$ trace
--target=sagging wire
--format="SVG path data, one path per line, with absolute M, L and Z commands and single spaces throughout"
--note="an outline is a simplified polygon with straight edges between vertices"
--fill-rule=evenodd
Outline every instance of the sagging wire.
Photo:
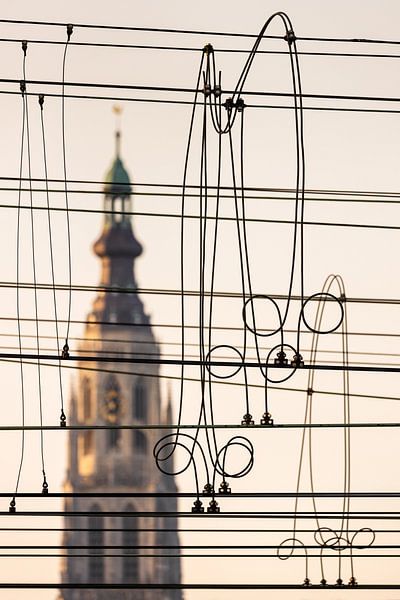
M 298 507 L 303 461 L 305 453 L 306 437 L 308 433 L 308 464 L 311 495 L 316 527 L 314 534 L 314 540 L 321 548 L 319 557 L 320 561 L 321 576 L 320 585 L 325 587 L 327 583 L 324 566 L 324 557 L 327 550 L 336 551 L 338 555 L 338 571 L 335 585 L 339 587 L 344 585 L 342 574 L 342 552 L 349 550 L 350 574 L 348 586 L 353 587 L 357 585 L 354 569 L 354 559 L 353 552 L 354 548 L 361 549 L 369 548 L 375 541 L 375 533 L 368 526 L 355 531 L 350 528 L 351 509 L 350 505 L 351 495 L 351 428 L 349 371 L 344 369 L 342 374 L 343 396 L 343 491 L 342 510 L 340 520 L 340 526 L 337 531 L 329 527 L 321 526 L 322 515 L 318 510 L 315 494 L 315 481 L 313 465 L 313 447 L 312 440 L 313 405 L 315 370 L 309 370 L 303 431 L 301 440 L 296 487 L 296 496 L 294 508 L 293 540 L 296 536 Z M 318 351 L 319 336 L 328 330 L 322 330 L 322 320 L 327 303 L 337 298 L 331 294 L 332 286 L 337 285 L 342 303 L 339 318 L 339 325 L 341 329 L 342 355 L 344 368 L 348 363 L 349 353 L 347 331 L 348 326 L 345 290 L 342 278 L 337 275 L 330 275 L 326 280 L 319 298 L 314 324 L 312 328 L 313 334 L 310 356 L 310 365 L 315 364 Z M 357 537 L 361 537 L 363 533 L 370 536 L 369 540 L 357 543 Z M 306 574 L 305 584 L 310 585 L 310 581 Z M 291 557 L 293 553 L 293 549 L 285 558 Z M 278 551 L 278 558 L 282 557 Z
M 191 463 L 195 464 L 195 449 L 200 448 L 205 468 L 206 482 L 202 494 L 212 497 L 206 512 L 218 513 L 220 509 L 215 498 L 215 478 L 217 471 L 224 477 L 219 489 L 219 493 L 230 493 L 230 488 L 225 479 L 226 474 L 225 465 L 229 446 L 243 447 L 251 454 L 247 466 L 231 476 L 238 477 L 242 476 L 252 468 L 254 451 L 250 440 L 239 441 L 240 436 L 235 436 L 218 451 L 215 431 L 212 432 L 212 446 L 207 428 L 206 433 L 206 442 L 213 469 L 213 475 L 211 479 L 204 451 L 198 439 L 201 424 L 204 418 L 205 425 L 208 421 L 205 399 L 206 383 L 206 374 L 210 367 L 210 352 L 206 355 L 205 344 L 206 314 L 205 307 L 205 285 L 207 256 L 206 254 L 208 209 L 207 142 L 207 94 L 204 94 L 203 107 L 199 194 L 199 354 L 201 396 L 197 429 L 194 436 L 187 436 L 185 440 L 180 440 L 181 436 L 179 429 L 182 414 L 184 373 L 182 364 L 181 393 L 177 432 L 160 439 L 154 450 L 157 466 L 166 472 L 159 460 L 169 461 L 177 446 L 184 448 L 189 455 L 189 459 L 181 469 L 174 468 L 172 473 L 169 469 L 169 474 L 178 474 L 187 469 Z M 184 171 L 181 231 L 181 282 L 182 298 L 181 307 L 182 329 L 182 363 L 185 359 L 184 348 L 185 315 L 184 304 L 184 250 L 185 240 L 184 233 L 186 178 L 194 121 L 194 110 L 193 110 L 189 133 Z M 211 340 L 214 280 L 217 249 L 217 236 L 219 213 L 219 201 L 216 207 L 214 226 L 211 277 L 211 289 L 209 311 L 208 335 Z M 195 108 L 200 90 L 201 75 L 206 82 L 209 77 L 209 63 L 207 59 L 206 72 L 202 73 L 204 60 L 209 55 L 207 46 L 204 50 L 196 87 Z M 195 478 L 197 497 L 192 508 L 192 512 L 205 512 L 200 499 L 200 491 L 196 467 Z M 218 198 L 221 173 L 221 135 L 219 136 L 218 181 Z M 211 392 L 209 399 L 212 427 L 214 422 Z M 189 438 L 191 442 L 191 448 L 187 447 Z M 220 104 L 219 112 L 221 115 L 222 109 Z M 171 447 L 167 453 L 165 447 Z M 175 438 L 175 446 L 171 441 Z
M 70 224 L 67 175 L 66 145 L 65 124 L 65 76 L 67 52 L 71 36 L 73 32 L 73 24 L 67 24 L 67 38 L 64 49 L 62 64 L 62 85 L 61 102 L 62 124 L 62 139 L 63 161 L 64 181 L 65 203 L 67 235 L 68 253 L 68 279 L 69 283 L 68 304 L 68 312 L 65 342 L 62 351 L 62 358 L 66 359 L 69 358 L 69 335 L 71 319 L 72 295 L 72 266 L 71 243 L 71 237 Z M 60 424 L 65 427 L 66 417 L 62 408 L 60 419 Z
M 20 154 L 19 177 L 20 177 L 18 195 L 16 235 L 16 313 L 19 353 L 22 354 L 22 343 L 20 305 L 20 291 L 19 287 L 20 271 L 20 239 L 21 217 L 22 181 L 24 151 L 26 110 L 25 97 L 26 85 L 23 79 L 20 84 L 20 88 L 22 101 L 22 124 Z M 9 509 L 10 513 L 16 513 L 16 495 L 18 491 L 24 459 L 25 449 L 25 385 L 23 363 L 21 358 L 19 362 L 20 368 L 21 396 L 21 419 L 22 423 L 20 460 L 17 475 L 14 495 L 10 502 Z M 22 41 L 23 61 L 23 74 L 25 71 L 25 67 L 27 48 L 27 41 Z
M 32 254 L 32 269 L 33 279 L 34 301 L 35 326 L 36 338 L 36 348 L 38 356 L 37 363 L 38 389 L 40 426 L 43 427 L 42 385 L 40 354 L 40 336 L 39 325 L 38 302 L 38 298 L 36 266 L 36 250 L 35 229 L 33 205 L 33 199 L 31 179 L 32 175 L 31 168 L 30 131 L 29 124 L 29 120 L 28 99 L 24 95 L 25 107 L 26 127 L 27 157 L 29 184 L 30 192 L 29 192 L 31 211 L 30 226 Z M 46 477 L 44 451 L 44 439 L 43 432 L 41 429 L 40 436 L 40 443 L 42 470 L 43 479 L 42 486 L 42 494 L 48 494 L 48 483 Z M 26 61 L 24 55 L 23 72 L 24 82 L 26 79 Z
M 179 403 L 176 432 L 173 435 L 173 443 L 168 442 L 170 435 L 164 436 L 157 442 L 153 450 L 153 454 L 158 468 L 167 475 L 174 476 L 186 470 L 192 462 L 193 464 L 197 494 L 197 508 L 201 507 L 200 493 L 197 474 L 197 470 L 194 460 L 194 450 L 197 444 L 196 439 L 191 437 L 192 444 L 190 448 L 179 441 L 181 436 L 180 429 L 181 424 L 184 398 L 185 368 L 185 264 L 184 258 L 185 228 L 186 193 L 190 152 L 200 89 L 200 85 L 205 55 L 203 51 L 199 66 L 195 91 L 192 107 L 190 122 L 185 154 L 182 184 L 180 224 L 180 282 L 181 286 L 180 303 L 181 363 Z M 189 458 L 183 470 L 176 469 L 173 458 L 175 452 L 177 447 L 184 448 L 189 455 Z
M 284 13 L 276 13 L 270 17 L 262 29 L 247 60 L 232 97 L 225 104 L 227 111 L 227 123 L 223 128 L 217 118 L 213 116 L 214 127 L 218 130 L 229 133 L 230 139 L 233 124 L 238 114 L 242 114 L 241 123 L 241 161 L 242 237 L 240 233 L 240 222 L 236 203 L 236 213 L 242 273 L 243 280 L 243 255 L 245 256 L 249 293 L 249 299 L 244 299 L 243 318 L 246 328 L 253 332 L 261 371 L 265 371 L 265 377 L 268 378 L 267 369 L 263 367 L 258 346 L 255 318 L 254 299 L 251 286 L 250 267 L 247 242 L 245 213 L 243 149 L 244 145 L 244 109 L 245 105 L 240 95 L 262 38 L 270 22 L 277 16 L 281 19 L 285 28 L 285 39 L 288 43 L 291 65 L 296 133 L 296 165 L 295 212 L 292 257 L 290 273 L 288 298 L 283 318 L 278 305 L 274 302 L 279 317 L 279 328 L 268 335 L 281 332 L 281 347 L 277 358 L 280 363 L 286 364 L 283 337 L 283 327 L 288 316 L 293 286 L 296 259 L 298 226 L 300 226 L 300 268 L 301 298 L 302 304 L 304 297 L 304 272 L 303 263 L 304 247 L 303 236 L 305 173 L 305 158 L 303 134 L 303 118 L 302 93 L 300 71 L 297 53 L 296 40 L 290 20 Z M 301 366 L 302 360 L 299 350 L 299 339 L 294 353 L 293 360 L 295 366 Z M 271 425 L 273 421 L 269 413 L 266 400 L 266 406 L 262 421 L 265 425 Z M 246 309 L 249 304 L 251 309 L 253 326 L 249 326 L 246 315 Z M 248 409 L 242 424 L 252 424 L 252 419 Z M 211 53 L 214 73 L 214 88 L 215 86 L 215 64 L 214 53 Z M 234 172 L 234 161 L 231 141 L 231 155 L 232 169 Z M 269 300 L 269 296 L 257 296 L 257 299 L 265 298 Z M 213 115 L 212 104 L 210 99 L 210 107 Z M 236 188 L 235 180 L 232 189 Z M 241 238 L 243 238 L 243 251 Z M 218 96 L 220 91 L 218 86 Z
M 22 176 L 25 138 L 26 136 L 28 175 L 30 190 L 30 226 L 32 257 L 32 264 L 34 299 L 35 327 L 35 336 L 37 359 L 38 395 L 39 399 L 40 445 L 42 472 L 43 479 L 42 486 L 42 494 L 48 494 L 48 484 L 46 476 L 44 450 L 43 415 L 40 346 L 40 338 L 38 308 L 38 299 L 36 283 L 36 251 L 32 185 L 30 137 L 29 122 L 28 100 L 26 96 L 26 73 L 27 41 L 22 41 L 23 59 L 23 78 L 20 85 L 23 105 L 20 168 L 21 184 L 18 196 L 17 225 L 16 234 L 17 239 L 16 258 L 16 284 L 17 294 L 16 303 L 19 351 L 22 357 L 22 343 L 20 309 L 20 292 L 19 288 L 20 260 L 21 207 L 22 187 Z M 16 483 L 15 494 L 10 502 L 9 513 L 16 513 L 16 503 L 15 498 L 18 491 L 24 459 L 25 447 L 25 433 L 23 429 L 22 433 L 21 454 Z M 25 384 L 23 368 L 23 362 L 21 359 L 20 363 L 22 426 L 25 427 Z
M 211 377 L 231 378 L 243 368 L 245 398 L 245 412 L 241 424 L 247 427 L 255 424 L 250 411 L 246 366 L 247 329 L 254 335 L 258 366 L 265 380 L 265 411 L 261 420 L 262 425 L 273 426 L 273 420 L 268 407 L 268 382 L 281 383 L 293 375 L 297 368 L 305 365 L 300 350 L 300 332 L 302 323 L 311 331 L 304 312 L 308 302 L 320 299 L 321 294 L 314 294 L 305 300 L 304 281 L 304 216 L 305 194 L 305 154 L 301 76 L 296 44 L 296 39 L 290 19 L 285 13 L 279 12 L 274 14 L 267 20 L 255 42 L 237 82 L 233 95 L 222 104 L 221 95 L 221 72 L 217 73 L 213 47 L 209 44 L 204 47 L 198 76 L 186 151 L 183 182 L 181 221 L 181 292 L 182 350 L 181 387 L 178 426 L 181 422 L 183 402 L 184 365 L 185 361 L 184 256 L 185 237 L 184 233 L 186 180 L 200 82 L 203 78 L 203 107 L 200 160 L 199 204 L 199 328 L 200 405 L 198 423 L 208 423 L 207 411 L 210 415 L 210 423 L 213 429 L 214 417 Z M 282 313 L 276 301 L 266 295 L 253 296 L 246 224 L 244 169 L 244 115 L 245 103 L 241 96 L 248 75 L 260 44 L 269 25 L 275 18 L 280 19 L 283 24 L 289 51 L 294 105 L 296 152 L 296 172 L 293 239 L 288 291 L 285 309 Z M 209 300 L 208 353 L 205 348 L 205 287 L 207 256 L 208 186 L 207 133 L 207 106 L 210 114 L 212 125 L 218 136 L 217 188 L 219 192 L 221 172 L 222 136 L 227 134 L 229 145 L 230 165 L 239 256 L 242 301 L 243 337 L 243 347 L 241 351 L 230 345 L 211 346 L 212 314 L 215 270 L 217 255 L 217 231 L 219 216 L 219 203 L 217 202 L 214 220 L 214 235 L 211 265 L 211 274 Z M 268 352 L 267 362 L 262 361 L 258 338 L 261 332 L 257 330 L 254 301 L 257 297 L 272 302 L 278 314 L 279 327 L 271 332 L 261 334 L 264 338 L 280 333 L 280 343 L 272 349 L 278 351 L 274 364 L 278 366 L 288 366 L 285 349 L 293 350 L 292 369 L 278 380 L 272 380 L 267 371 L 273 351 Z M 215 473 L 222 474 L 223 480 L 219 492 L 228 494 L 230 489 L 226 479 L 225 463 L 229 447 L 234 445 L 245 449 L 249 454 L 249 460 L 245 468 L 230 475 L 238 478 L 249 472 L 253 466 L 254 450 L 250 441 L 242 436 L 242 441 L 232 438 L 219 451 L 215 430 L 212 431 L 212 445 L 206 428 L 206 442 L 213 471 L 212 484 L 207 470 L 207 480 L 203 493 L 212 496 L 207 512 L 219 512 L 219 507 L 215 499 Z M 295 346 L 285 343 L 284 330 L 292 300 L 298 245 L 300 270 L 300 307 Z M 211 354 L 222 347 L 237 354 L 239 358 L 237 369 L 225 376 L 217 375 L 211 371 Z M 240 184 L 238 186 L 233 137 L 233 127 L 240 114 Z M 190 457 L 183 471 L 194 461 L 194 449 L 199 446 L 199 431 L 192 437 L 192 450 L 187 449 Z M 198 495 L 192 512 L 204 512 L 202 504 Z M 248 323 L 246 311 L 249 305 L 251 311 L 252 325 Z M 175 450 L 173 446 L 163 459 L 170 459 Z M 222 123 L 222 105 L 226 111 L 226 123 Z M 162 442 L 156 453 L 159 459 L 163 447 Z M 177 446 L 180 434 L 178 428 L 175 435 Z M 208 393 L 208 411 L 206 407 L 206 389 Z M 196 489 L 199 489 L 196 469 Z
M 59 358 L 58 363 L 59 384 L 61 408 L 60 415 L 60 427 L 66 427 L 66 419 L 64 411 L 63 385 L 62 376 L 61 359 L 59 335 L 59 328 L 57 302 L 56 292 L 55 275 L 53 248 L 53 242 L 51 216 L 48 177 L 47 160 L 44 115 L 44 95 L 39 95 L 39 100 L 41 125 L 43 152 L 43 158 L 45 181 L 48 231 L 49 239 L 49 247 L 51 274 L 51 285 L 53 298 L 54 314 L 55 335 L 57 348 L 57 354 Z M 72 289 L 70 280 L 69 290 L 71 294 Z

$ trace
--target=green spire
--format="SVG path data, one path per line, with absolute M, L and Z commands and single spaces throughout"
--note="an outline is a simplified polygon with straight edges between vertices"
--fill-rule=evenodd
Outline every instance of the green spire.
M 128 196 L 133 192 L 130 183 L 130 178 L 120 158 L 120 132 L 116 130 L 116 156 L 110 169 L 106 175 L 104 187 L 104 191 L 105 195 L 115 197 Z

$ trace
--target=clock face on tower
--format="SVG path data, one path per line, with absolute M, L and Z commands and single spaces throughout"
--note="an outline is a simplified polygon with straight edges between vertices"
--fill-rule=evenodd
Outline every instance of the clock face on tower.
M 105 421 L 111 424 L 117 424 L 121 416 L 121 403 L 120 392 L 118 384 L 113 379 L 106 388 L 105 393 L 101 407 L 101 414 Z

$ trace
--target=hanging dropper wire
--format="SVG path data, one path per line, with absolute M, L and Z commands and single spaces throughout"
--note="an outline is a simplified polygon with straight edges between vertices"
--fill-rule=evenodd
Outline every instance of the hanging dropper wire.
M 47 156 L 46 149 L 46 142 L 44 118 L 44 95 L 40 94 L 38 99 L 40 111 L 42 138 L 45 184 L 47 207 L 47 216 L 49 240 L 49 248 L 52 285 L 54 312 L 55 333 L 57 348 L 57 354 L 59 358 L 58 363 L 59 382 L 61 406 L 60 426 L 65 428 L 66 422 L 64 408 L 63 388 L 61 362 L 58 315 L 55 278 L 53 243 L 51 217 L 50 202 L 48 182 Z
M 33 200 L 32 179 L 31 162 L 30 139 L 28 100 L 26 94 L 24 92 L 26 128 L 27 152 L 28 175 L 29 181 L 30 212 L 32 259 L 32 270 L 33 278 L 34 300 L 35 323 L 36 343 L 36 348 L 37 356 L 40 356 L 40 341 L 37 282 L 36 257 L 35 230 Z M 40 439 L 41 457 L 43 481 L 42 486 L 42 494 L 48 494 L 48 484 L 46 479 L 44 453 L 43 415 L 42 394 L 41 365 L 40 358 L 37 358 L 37 364 L 38 386 L 39 403 L 40 433 Z M 23 74 L 24 81 L 26 81 L 26 60 L 24 55 Z
M 19 352 L 22 356 L 22 341 L 20 311 L 20 290 L 19 286 L 20 270 L 20 242 L 22 183 L 25 129 L 25 96 L 26 86 L 24 78 L 20 83 L 20 88 L 22 100 L 22 121 L 19 180 L 17 216 L 16 237 L 16 308 L 18 337 Z M 20 358 L 21 403 L 21 418 L 22 422 L 21 441 L 21 450 L 20 459 L 15 488 L 15 493 L 9 505 L 9 513 L 16 513 L 16 503 L 15 498 L 18 491 L 24 459 L 25 445 L 25 390 L 23 362 Z M 22 41 L 23 61 L 23 72 L 25 72 L 25 67 L 27 47 L 27 41 Z
M 66 218 L 67 232 L 68 256 L 68 276 L 69 280 L 68 301 L 68 313 L 66 335 L 65 343 L 62 352 L 62 358 L 69 358 L 69 342 L 68 344 L 71 318 L 72 292 L 72 268 L 71 245 L 70 223 L 69 212 L 68 190 L 67 179 L 66 149 L 65 130 L 65 75 L 67 51 L 72 33 L 73 33 L 73 24 L 67 24 L 67 40 L 64 49 L 62 67 L 62 92 L 61 97 L 62 119 L 62 138 L 63 158 L 64 182 Z M 66 422 L 64 411 L 62 410 L 60 422 L 62 426 L 65 426 Z

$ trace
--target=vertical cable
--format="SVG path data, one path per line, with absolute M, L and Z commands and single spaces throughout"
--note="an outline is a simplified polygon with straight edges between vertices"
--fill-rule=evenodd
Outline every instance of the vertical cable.
M 61 405 L 60 422 L 60 426 L 65 427 L 66 423 L 66 419 L 64 411 L 63 384 L 62 380 L 61 357 L 60 350 L 59 333 L 58 316 L 54 264 L 53 247 L 52 230 L 48 178 L 46 143 L 44 116 L 44 95 L 40 95 L 39 100 L 41 124 L 42 137 L 44 170 L 47 210 L 47 217 L 49 240 L 49 248 L 51 272 L 54 313 L 55 332 L 58 358 L 58 364 L 59 384 Z
M 46 478 L 44 452 L 43 416 L 42 395 L 41 365 L 40 358 L 40 338 L 39 325 L 38 302 L 37 277 L 36 270 L 36 255 L 35 232 L 33 198 L 31 163 L 30 138 L 29 119 L 28 102 L 26 94 L 24 93 L 26 125 L 27 155 L 29 186 L 31 235 L 32 253 L 32 268 L 34 291 L 34 305 L 35 321 L 37 361 L 38 388 L 39 402 L 40 434 L 40 441 L 41 457 L 43 481 L 42 486 L 42 494 L 48 494 L 48 484 Z M 23 68 L 23 74 L 24 82 L 26 79 L 26 62 L 24 59 Z
M 73 30 L 73 24 L 67 24 L 67 40 L 64 49 L 62 65 L 62 96 L 61 100 L 62 118 L 62 137 L 63 159 L 64 181 L 65 202 L 67 234 L 68 254 L 68 280 L 69 284 L 68 295 L 68 311 L 66 335 L 65 343 L 62 352 L 62 358 L 69 358 L 69 342 L 68 344 L 71 318 L 72 294 L 72 267 L 71 244 L 70 219 L 69 212 L 68 190 L 67 179 L 66 148 L 65 123 L 65 79 L 66 59 L 68 47 Z M 62 410 L 61 421 L 62 426 L 65 426 L 65 416 Z
M 22 120 L 21 143 L 20 156 L 19 179 L 17 217 L 16 236 L 16 308 L 19 352 L 22 356 L 22 340 L 20 310 L 20 290 L 19 286 L 20 274 L 20 239 L 21 217 L 22 183 L 25 130 L 25 95 L 26 87 L 25 80 L 21 80 L 20 87 L 22 102 Z M 15 497 L 18 491 L 24 458 L 25 448 L 25 389 L 23 361 L 20 357 L 21 406 L 21 418 L 22 422 L 21 441 L 21 450 L 20 459 L 15 488 L 15 494 L 10 502 L 9 513 L 16 513 L 16 504 Z M 25 65 L 27 49 L 27 41 L 22 41 L 23 61 L 23 72 L 25 72 Z

